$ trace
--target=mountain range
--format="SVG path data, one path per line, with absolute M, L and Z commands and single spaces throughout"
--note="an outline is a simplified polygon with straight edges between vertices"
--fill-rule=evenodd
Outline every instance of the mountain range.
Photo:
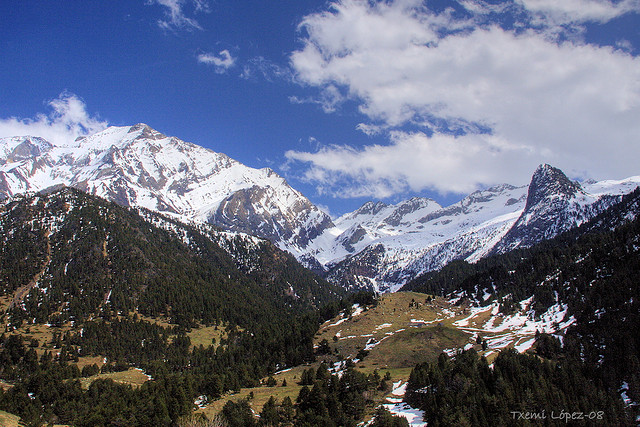
M 549 165 L 541 165 L 533 174 L 530 184 L 525 186 L 501 185 L 472 193 L 457 203 L 444 207 L 428 198 L 413 198 L 394 205 L 369 201 L 358 209 L 333 220 L 271 169 L 250 168 L 226 156 L 174 137 L 168 137 L 144 124 L 129 127 L 111 127 L 93 135 L 79 138 L 64 145 L 55 145 L 39 137 L 21 136 L 0 139 L 0 198 L 9 199 L 20 193 L 41 191 L 60 186 L 74 187 L 125 206 L 144 208 L 171 216 L 180 221 L 193 224 L 211 224 L 228 231 L 245 233 L 268 239 L 297 258 L 304 265 L 325 276 L 329 281 L 349 289 L 365 288 L 383 292 L 397 290 L 415 276 L 440 268 L 455 259 L 476 261 L 488 255 L 504 253 L 516 248 L 528 247 L 582 224 L 618 201 L 640 184 L 640 176 L 619 180 L 573 182 L 560 170 Z
M 269 168 L 257 169 L 250 168 L 222 154 L 162 134 L 143 124 L 130 127 L 112 127 L 91 136 L 79 138 L 65 146 L 55 146 L 42 138 L 26 137 L 0 139 L 0 198 L 27 191 L 39 191 L 57 185 L 71 186 L 126 206 L 142 207 L 175 216 L 185 221 L 209 222 L 234 231 L 243 231 L 270 239 L 286 247 L 302 245 L 332 220 Z
M 607 181 L 578 183 L 570 181 L 562 171 L 549 165 L 541 165 L 534 173 L 528 186 L 501 185 L 473 193 L 451 206 L 443 207 L 428 199 L 412 199 L 393 206 L 369 203 L 358 210 L 335 220 L 336 228 L 325 232 L 337 235 L 330 246 L 320 241 L 313 253 L 318 258 L 326 257 L 330 280 L 351 288 L 371 287 L 381 291 L 396 290 L 413 277 L 429 271 L 440 269 L 452 260 L 460 259 L 476 261 L 488 255 L 503 253 L 519 247 L 529 247 L 581 224 L 613 204 L 623 195 L 634 190 L 640 182 L 640 176 L 618 181 Z
M 289 397 L 290 418 L 283 424 L 329 425 L 334 417 L 344 426 L 362 421 L 365 406 L 379 403 L 374 393 L 388 394 L 391 375 L 367 375 L 347 365 L 413 368 L 411 375 L 398 378 L 387 400 L 409 411 L 395 390 L 406 389 L 405 400 L 431 417 L 449 407 L 430 408 L 430 401 L 418 398 L 426 391 L 466 395 L 428 379 L 437 365 L 443 379 L 456 365 L 467 367 L 472 402 L 502 402 L 503 407 L 481 403 L 484 419 L 508 418 L 508 408 L 531 404 L 531 395 L 543 410 L 558 402 L 580 411 L 603 407 L 609 425 L 631 425 L 638 415 L 638 307 L 640 177 L 616 181 L 571 181 L 560 169 L 541 164 L 526 186 L 501 185 L 475 192 L 446 208 L 427 198 L 413 198 L 394 205 L 374 201 L 333 220 L 271 170 L 249 168 L 223 155 L 162 134 L 144 125 L 112 128 L 62 146 L 31 136 L 0 139 L 0 302 L 6 332 L 0 339 L 1 370 L 0 408 L 18 416 L 28 425 L 63 422 L 70 425 L 101 425 L 113 420 L 123 425 L 184 425 L 196 405 L 215 410 L 213 401 L 242 389 L 257 408 L 261 389 L 291 393 L 285 380 L 300 391 L 294 405 Z M 146 374 L 141 387 L 122 386 L 98 376 L 125 369 Z M 324 402 L 314 397 L 332 370 L 344 390 Z M 503 373 L 506 365 L 514 384 L 482 389 L 486 372 Z M 327 411 L 331 401 L 359 410 L 345 423 L 345 411 Z M 255 425 L 248 399 L 245 419 L 234 425 Z M 378 296 L 370 292 L 346 292 L 365 288 L 382 292 L 407 291 Z M 315 373 L 306 368 L 316 357 L 322 360 Z M 85 393 L 77 379 L 89 380 L 96 376 Z M 233 403 L 226 402 L 221 414 L 228 419 Z M 448 415 L 471 405 L 457 402 Z M 300 261 L 323 275 L 325 280 L 302 266 Z M 535 385 L 526 385 L 526 378 L 541 378 Z M 269 403 L 264 403 L 260 418 L 265 420 Z M 356 384 L 369 384 L 354 394 Z

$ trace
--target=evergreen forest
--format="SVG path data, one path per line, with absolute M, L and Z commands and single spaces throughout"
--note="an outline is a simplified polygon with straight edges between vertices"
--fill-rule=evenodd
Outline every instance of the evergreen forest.
M 367 416 L 375 415 L 372 426 L 405 426 L 407 421 L 378 406 L 377 397 L 391 390 L 387 380 L 376 373 L 364 373 L 348 360 L 339 374 L 330 372 L 326 363 L 305 371 L 299 380 L 302 387 L 295 398 L 269 399 L 257 415 L 246 400 L 228 401 L 215 421 L 193 416 L 194 401 L 202 396 L 209 401 L 258 384 L 276 371 L 313 362 L 332 351 L 328 342 L 314 349 L 313 338 L 321 324 L 356 305 L 374 307 L 377 296 L 369 292 L 348 294 L 302 266 L 291 256 L 268 242 L 243 235 L 228 235 L 208 225 L 187 225 L 150 211 L 122 207 L 67 187 L 47 193 L 18 197 L 0 205 L 0 300 L 4 327 L 0 339 L 0 409 L 20 417 L 24 425 L 123 426 L 251 425 L 312 426 L 356 426 Z M 629 220 L 640 204 L 639 190 L 583 226 L 532 247 L 486 258 L 474 264 L 456 260 L 439 271 L 416 277 L 404 290 L 457 298 L 458 304 L 481 304 L 481 294 L 491 293 L 485 304 L 497 300 L 504 314 L 512 312 L 520 301 L 533 296 L 535 312 L 542 313 L 554 304 L 565 304 L 576 321 L 563 336 L 538 333 L 535 346 L 527 355 L 504 349 L 491 364 L 471 349 L 413 367 L 404 400 L 423 411 L 429 426 L 474 425 L 565 425 L 568 410 L 594 418 L 569 420 L 575 425 L 633 425 L 638 407 L 624 403 L 619 394 L 622 383 L 631 402 L 640 402 L 640 288 L 640 219 Z M 124 372 L 135 367 L 151 379 L 136 387 L 106 379 L 82 382 L 97 373 Z M 221 330 L 220 338 L 210 345 L 195 345 L 188 334 L 201 326 Z M 45 340 L 24 337 L 39 327 L 57 331 Z M 78 360 L 102 356 L 105 363 L 79 367 Z

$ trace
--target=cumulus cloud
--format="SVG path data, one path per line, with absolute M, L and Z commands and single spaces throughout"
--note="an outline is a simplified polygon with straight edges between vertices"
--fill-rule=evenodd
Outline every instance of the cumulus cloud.
M 484 184 L 488 185 L 500 181 L 508 168 L 510 174 L 524 178 L 533 171 L 522 171 L 521 161 L 532 154 L 528 147 L 516 146 L 491 135 L 468 135 L 458 136 L 439 134 L 428 136 L 421 132 L 393 131 L 390 136 L 391 144 L 375 144 L 356 149 L 346 145 L 336 145 L 324 147 L 313 153 L 296 151 L 289 151 L 285 154 L 288 160 L 306 163 L 308 167 L 302 179 L 316 184 L 320 193 L 331 194 L 340 197 L 372 197 L 383 198 L 409 191 L 415 192 L 428 189 L 442 193 L 469 193 Z
M 230 68 L 234 66 L 236 59 L 231 55 L 229 51 L 225 49 L 221 51 L 217 54 L 207 53 L 199 54 L 197 58 L 198 62 L 213 66 L 216 73 L 223 74 Z
M 156 4 L 164 7 L 165 19 L 161 19 L 157 21 L 158 25 L 162 28 L 166 30 L 186 29 L 187 30 L 201 30 L 202 28 L 198 22 L 194 18 L 188 17 L 185 11 L 185 6 L 189 6 L 193 8 L 194 13 L 201 12 L 209 12 L 208 0 L 147 0 L 148 5 Z
M 71 143 L 78 137 L 93 134 L 105 129 L 108 124 L 87 112 L 85 103 L 76 95 L 65 91 L 58 98 L 51 100 L 46 104 L 53 110 L 47 115 L 40 113 L 33 118 L 19 118 L 13 117 L 0 119 L 0 137 L 23 136 L 39 136 L 56 145 L 63 145 Z
M 560 42 L 549 38 L 547 32 L 532 28 L 504 29 L 496 22 L 480 26 L 473 17 L 455 18 L 451 11 L 436 13 L 425 8 L 422 2 L 409 0 L 382 2 L 343 0 L 332 4 L 328 10 L 305 17 L 301 24 L 303 46 L 289 57 L 299 83 L 318 88 L 320 101 L 336 92 L 357 103 L 360 112 L 369 120 L 358 128 L 370 135 L 385 129 L 388 141 L 360 149 L 338 144 L 313 153 L 287 152 L 287 158 L 307 164 L 306 179 L 317 183 L 319 190 L 382 197 L 396 191 L 430 189 L 446 192 L 458 192 L 500 182 L 523 183 L 539 163 L 548 162 L 576 174 L 588 171 L 595 177 L 615 177 L 639 174 L 635 160 L 640 157 L 640 58 L 613 47 L 591 45 L 575 40 Z M 611 19 L 637 3 L 587 0 L 568 0 L 562 10 L 555 11 L 550 0 L 517 0 L 537 13 L 573 16 L 574 21 L 592 20 L 601 22 Z M 587 7 L 579 13 L 570 8 Z

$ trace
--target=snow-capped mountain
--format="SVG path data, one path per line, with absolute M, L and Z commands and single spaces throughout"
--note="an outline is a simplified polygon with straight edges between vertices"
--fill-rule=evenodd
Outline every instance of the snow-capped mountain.
M 330 280 L 353 288 L 370 287 L 382 291 L 396 290 L 409 279 L 420 273 L 439 268 L 451 260 L 461 258 L 481 258 L 501 238 L 516 220 L 524 206 L 527 188 L 503 185 L 473 193 L 454 205 L 443 207 L 429 199 L 413 199 L 393 206 L 368 203 L 353 213 L 345 215 L 334 222 L 336 226 L 308 245 L 313 255 L 327 266 Z M 329 235 L 335 236 L 333 246 L 325 245 Z
M 72 186 L 126 206 L 142 207 L 170 215 L 187 222 L 208 222 L 229 231 L 242 232 L 268 239 L 295 255 L 306 266 L 327 276 L 329 280 L 349 288 L 371 288 L 381 291 L 394 291 L 418 274 L 440 268 L 452 260 L 463 259 L 472 262 L 493 253 L 503 253 L 518 247 L 527 247 L 581 224 L 613 204 L 624 194 L 631 192 L 640 184 L 640 176 L 621 181 L 571 182 L 561 170 L 543 164 L 535 172 L 528 186 L 501 185 L 473 193 L 451 206 L 443 207 L 431 199 L 415 198 L 393 205 L 370 201 L 360 208 L 333 221 L 271 169 L 252 169 L 226 156 L 174 137 L 168 137 L 143 124 L 130 127 L 114 127 L 60 146 L 37 137 L 0 138 L 0 199 L 19 193 L 39 191 L 58 185 Z
M 73 186 L 86 192 L 114 201 L 120 205 L 141 207 L 173 215 L 183 220 L 209 222 L 229 230 L 245 232 L 269 239 L 284 247 L 303 247 L 323 229 L 332 225 L 330 218 L 307 200 L 303 195 L 289 186 L 285 180 L 270 169 L 252 169 L 226 156 L 174 137 L 168 137 L 143 124 L 130 127 L 113 127 L 63 146 L 55 146 L 41 138 L 33 137 L 0 138 L 0 198 L 30 191 L 39 191 L 55 185 Z
M 507 233 L 492 250 L 493 253 L 504 253 L 518 247 L 528 247 L 578 226 L 596 215 L 619 200 L 618 193 L 614 188 L 610 188 L 605 194 L 595 195 L 586 190 L 579 183 L 570 181 L 561 170 L 548 165 L 541 165 L 534 174 L 528 189 L 526 204 L 522 213 Z
M 458 203 L 443 208 L 433 201 L 426 199 L 412 199 L 396 205 L 368 202 L 359 209 L 335 220 L 335 225 L 309 244 L 308 251 L 327 268 L 329 280 L 349 288 L 371 288 L 381 291 L 394 291 L 416 275 L 441 268 L 452 260 L 463 259 L 472 262 L 493 253 L 502 253 L 520 247 L 526 247 L 582 224 L 619 200 L 621 195 L 631 192 L 640 184 L 640 176 L 625 180 L 577 183 L 569 180 L 561 170 L 542 164 L 535 172 L 529 185 L 518 187 L 503 185 L 472 193 Z

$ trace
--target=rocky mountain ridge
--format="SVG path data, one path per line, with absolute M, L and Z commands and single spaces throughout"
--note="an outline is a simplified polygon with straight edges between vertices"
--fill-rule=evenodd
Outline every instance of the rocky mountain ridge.
M 257 169 L 250 168 L 224 155 L 172 137 L 168 137 L 142 123 L 131 127 L 112 127 L 91 136 L 79 138 L 66 146 L 55 146 L 38 137 L 17 137 L 0 139 L 0 199 L 30 191 L 36 192 L 57 185 L 71 186 L 126 206 L 142 207 L 174 216 L 184 221 L 208 222 L 229 230 L 249 233 L 277 242 L 283 247 L 302 247 L 321 230 L 332 225 L 330 217 L 322 212 L 300 193 L 289 186 L 284 179 L 269 168 Z
M 377 201 L 368 202 L 358 209 L 333 220 L 271 169 L 250 168 L 224 155 L 161 133 L 142 123 L 131 127 L 113 127 L 62 146 L 56 146 L 39 137 L 0 138 L 0 199 L 19 193 L 40 191 L 62 185 L 71 186 L 126 206 L 140 207 L 170 215 L 183 222 L 212 224 L 228 231 L 246 233 L 270 240 L 282 249 L 289 251 L 306 266 L 346 288 L 368 288 L 383 292 L 396 290 L 413 277 L 442 267 L 452 260 L 461 259 L 473 262 L 490 254 L 507 252 L 517 247 L 527 247 L 579 225 L 603 211 L 640 184 L 640 176 L 620 181 L 591 181 L 580 183 L 569 180 L 561 170 L 543 164 L 534 172 L 530 185 L 516 186 L 505 184 L 474 192 L 457 203 L 444 207 L 430 199 L 417 197 L 392 205 Z
M 370 202 L 354 212 L 335 220 L 335 227 L 326 231 L 324 235 L 309 244 L 310 253 L 326 265 L 329 280 L 349 288 L 372 288 L 379 291 L 395 291 L 413 277 L 441 268 L 452 260 L 461 259 L 473 262 L 491 254 L 504 253 L 516 248 L 528 247 L 580 225 L 619 201 L 621 196 L 634 190 L 640 183 L 640 176 L 618 181 L 607 181 L 578 183 L 569 180 L 561 170 L 545 164 L 535 171 L 528 186 L 501 185 L 472 193 L 458 203 L 444 208 L 423 199 L 420 204 L 413 200 L 393 206 Z M 413 211 L 407 206 L 417 206 Z

